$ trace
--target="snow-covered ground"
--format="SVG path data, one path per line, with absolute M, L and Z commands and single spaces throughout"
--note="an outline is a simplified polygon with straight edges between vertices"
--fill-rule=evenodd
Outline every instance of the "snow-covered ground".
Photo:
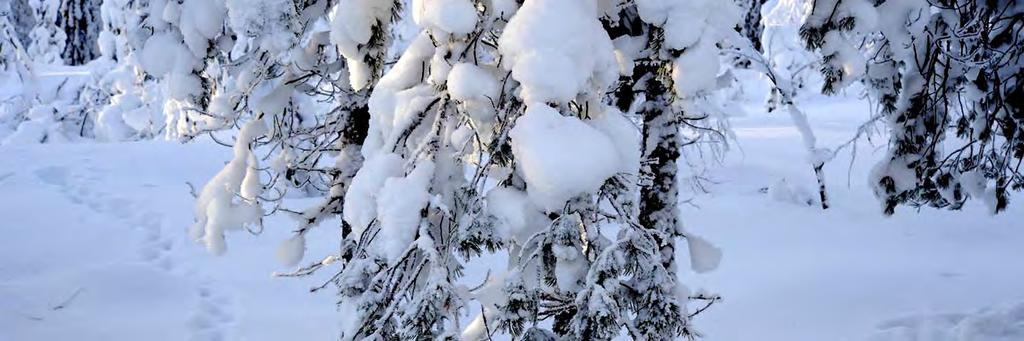
M 314 282 L 271 278 L 276 243 L 287 236 L 292 225 L 282 219 L 272 218 L 260 239 L 235 234 L 224 257 L 214 257 L 185 236 L 192 219 L 193 199 L 186 181 L 200 186 L 229 158 L 230 150 L 211 143 L 182 145 L 166 142 L 142 142 L 119 144 L 55 144 L 0 147 L 0 232 L 0 340 L 240 340 L 329 339 L 338 320 L 331 293 L 312 295 L 307 290 Z M 317 237 L 332 239 L 324 228 Z
M 1024 304 L 1012 320 L 994 328 L 1007 328 L 1007 332 L 991 331 L 996 339 L 980 331 L 961 339 L 946 336 L 950 323 L 915 324 L 892 320 L 932 319 L 932 315 L 946 313 L 969 313 L 982 308 L 1024 302 L 1024 231 L 1024 204 L 1011 204 L 1007 212 L 992 217 L 980 202 L 972 202 L 959 212 L 901 207 L 894 216 L 885 217 L 866 183 L 869 170 L 880 156 L 886 139 L 874 137 L 875 147 L 862 140 L 851 167 L 849 152 L 843 153 L 825 167 L 833 207 L 826 211 L 773 198 L 774 189 L 762 194 L 762 188 L 774 186 L 783 178 L 796 191 L 816 195 L 813 171 L 804 160 L 798 133 L 784 113 L 763 114 L 750 109 L 754 114 L 732 120 L 739 142 L 721 169 L 711 173 L 710 194 L 697 197 L 683 213 L 688 228 L 718 244 L 725 254 L 719 269 L 706 275 L 690 275 L 682 281 L 720 293 L 725 299 L 697 321 L 710 340 L 863 340 L 869 336 L 884 340 L 944 341 L 949 340 L 1024 340 Z M 869 113 L 866 102 L 826 98 L 804 104 L 823 146 L 834 146 L 847 140 Z
M 709 172 L 709 194 L 697 194 L 683 213 L 688 228 L 719 246 L 725 254 L 720 268 L 710 274 L 681 274 L 691 289 L 705 288 L 725 297 L 696 321 L 709 340 L 956 340 L 954 332 L 969 336 L 961 340 L 1024 340 L 1024 308 L 1008 306 L 1024 299 L 1024 206 L 1011 203 L 1008 212 L 992 217 L 976 202 L 959 212 L 901 208 L 894 217 L 884 217 L 864 181 L 885 139 L 875 139 L 876 147 L 862 142 L 852 167 L 846 152 L 826 167 L 833 207 L 827 211 L 777 199 L 779 179 L 785 178 L 788 190 L 812 192 L 814 177 L 805 160 L 799 135 L 783 113 L 765 114 L 753 105 L 750 114 L 733 120 L 738 141 L 722 165 Z M 206 142 L 183 145 L 160 141 L 112 144 L 55 144 L 0 147 L 0 340 L 330 340 L 346 312 L 335 311 L 333 292 L 308 293 L 324 276 L 301 280 L 272 278 L 269 273 L 279 269 L 273 251 L 295 225 L 281 217 L 270 218 L 261 236 L 229 235 L 227 255 L 216 258 L 185 237 L 192 220 L 192 199 L 187 182 L 200 186 L 230 158 L 230 149 Z M 845 140 L 868 114 L 868 106 L 854 100 L 820 99 L 805 105 L 822 145 L 830 146 Z M 337 245 L 333 231 L 323 227 L 308 238 L 311 256 Z

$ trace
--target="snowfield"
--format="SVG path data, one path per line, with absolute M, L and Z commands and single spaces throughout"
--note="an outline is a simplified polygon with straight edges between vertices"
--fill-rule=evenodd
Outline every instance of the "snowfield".
M 270 278 L 277 263 L 273 254 L 279 240 L 287 238 L 291 223 L 273 218 L 260 238 L 247 238 L 236 233 L 224 257 L 211 256 L 202 246 L 188 240 L 186 230 L 192 223 L 193 199 L 186 181 L 199 186 L 207 181 L 230 156 L 231 150 L 212 143 L 182 145 L 166 142 L 141 142 L 114 144 L 53 144 L 0 147 L 0 208 L 4 236 L 0 245 L 0 340 L 236 340 L 329 339 L 339 318 L 329 293 L 310 295 L 307 290 L 314 282 Z M 328 229 L 313 231 L 312 239 L 332 240 Z M 311 244 L 311 253 L 324 250 Z
M 719 269 L 705 274 L 681 273 L 681 281 L 692 290 L 703 289 L 723 295 L 723 299 L 695 321 L 708 340 L 752 340 L 995 341 L 1024 340 L 1024 296 L 1024 205 L 1012 203 L 1005 213 L 991 217 L 980 202 L 971 201 L 960 213 L 901 207 L 893 217 L 885 217 L 865 181 L 871 166 L 883 153 L 885 139 L 876 135 L 874 147 L 862 140 L 852 165 L 847 151 L 825 167 L 833 207 L 826 211 L 803 203 L 814 195 L 815 178 L 806 161 L 799 134 L 784 113 L 764 113 L 759 104 L 750 104 L 747 115 L 733 118 L 737 142 L 721 164 L 705 173 L 707 193 L 688 193 L 690 205 L 684 205 L 683 218 L 688 230 L 706 238 L 725 252 Z M 0 146 L 0 313 L 0 340 L 332 340 L 348 312 L 335 309 L 332 288 L 311 295 L 307 289 L 322 282 L 328 271 L 300 280 L 273 278 L 271 272 L 284 270 L 274 258 L 279 242 L 288 238 L 295 224 L 279 214 L 268 219 L 260 236 L 236 231 L 228 234 L 227 254 L 217 257 L 187 238 L 194 205 L 188 182 L 200 189 L 231 157 L 231 150 L 206 141 L 183 145 L 158 142 L 16 145 Z M 867 105 L 852 98 L 827 98 L 802 103 L 822 146 L 833 146 L 845 140 L 868 115 Z M 321 255 L 337 245 L 334 230 L 323 226 L 307 236 L 308 255 Z M 302 209 L 310 204 L 292 199 L 289 204 Z
M 684 221 L 688 228 L 718 245 L 725 253 L 719 269 L 705 275 L 681 275 L 691 288 L 702 287 L 720 294 L 725 299 L 696 321 L 710 340 L 844 340 L 983 341 L 1024 340 L 1024 303 L 1003 321 L 958 336 L 953 320 L 927 323 L 943 313 L 970 314 L 982 308 L 1001 309 L 1024 301 L 1024 238 L 1024 205 L 1012 203 L 1006 212 L 992 217 L 981 202 L 971 202 L 960 212 L 900 207 L 894 216 L 885 217 L 867 185 L 867 173 L 883 152 L 886 139 L 875 137 L 876 147 L 862 141 L 851 169 L 850 153 L 843 153 L 825 167 L 833 206 L 825 213 L 815 206 L 795 205 L 788 196 L 779 200 L 760 190 L 777 184 L 781 178 L 807 197 L 816 196 L 814 172 L 804 162 L 799 133 L 784 113 L 760 114 L 751 106 L 751 115 L 731 120 L 740 144 L 728 156 L 724 166 L 709 176 L 720 184 L 709 187 L 711 194 L 695 197 L 694 206 L 682 205 Z M 867 103 L 846 99 L 823 98 L 803 104 L 822 145 L 831 146 L 844 142 L 868 115 Z

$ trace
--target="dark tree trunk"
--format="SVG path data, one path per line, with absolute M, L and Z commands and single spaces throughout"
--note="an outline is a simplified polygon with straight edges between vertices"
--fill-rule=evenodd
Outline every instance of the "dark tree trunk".
M 101 26 L 98 0 L 62 0 L 58 14 L 58 26 L 66 33 L 67 41 L 62 56 L 65 62 L 71 65 L 79 65 L 84 64 L 98 57 L 99 53 L 97 40 Z
M 761 39 L 764 26 L 762 22 L 761 10 L 763 5 L 768 0 L 737 0 L 740 4 L 741 8 L 745 10 L 743 23 L 737 29 L 742 34 L 750 40 L 755 50 L 760 52 L 763 51 Z
M 660 81 L 652 79 L 647 82 L 646 89 L 648 101 L 640 111 L 643 121 L 643 130 L 644 146 L 652 146 L 652 150 L 644 150 L 644 157 L 647 167 L 643 168 L 643 178 L 647 180 L 642 185 L 640 191 L 639 215 L 638 220 L 642 226 L 655 230 L 660 233 L 661 257 L 663 265 L 670 274 L 675 275 L 674 253 L 675 249 L 675 237 L 681 235 L 678 225 L 678 182 L 677 175 L 678 169 L 677 160 L 680 156 L 679 129 L 677 115 L 670 111 L 668 103 L 669 89 Z

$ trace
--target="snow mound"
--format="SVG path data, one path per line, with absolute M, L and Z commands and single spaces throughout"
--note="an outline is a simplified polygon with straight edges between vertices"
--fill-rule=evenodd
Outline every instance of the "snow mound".
M 951 313 L 926 315 L 916 315 L 888 321 L 879 325 L 879 331 L 870 337 L 869 341 L 1009 341 L 1024 340 L 1024 302 L 983 309 L 969 314 L 955 314 Z
M 792 184 L 785 178 L 781 178 L 766 189 L 771 199 L 774 201 L 804 206 L 814 206 L 817 202 L 811 191 L 807 187 L 796 184 Z

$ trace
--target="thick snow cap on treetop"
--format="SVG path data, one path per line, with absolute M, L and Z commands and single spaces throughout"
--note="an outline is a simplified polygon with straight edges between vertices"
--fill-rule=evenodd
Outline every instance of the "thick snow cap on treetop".
M 591 1 L 539 0 L 527 0 L 508 23 L 499 41 L 499 51 L 503 57 L 503 66 L 512 71 L 512 77 L 521 84 L 521 96 L 525 102 L 554 102 L 565 103 L 575 98 L 579 94 L 604 90 L 617 76 L 617 66 L 611 41 L 598 19 L 597 5 Z
M 639 135 L 628 120 L 615 110 L 609 108 L 594 119 L 582 120 L 578 118 L 561 115 L 556 109 L 540 103 L 531 103 L 524 115 L 517 119 L 510 133 L 512 151 L 519 163 L 518 168 L 527 184 L 527 196 L 539 207 L 549 212 L 560 210 L 569 199 L 581 194 L 595 191 L 609 178 L 620 172 L 634 173 L 639 161 Z

